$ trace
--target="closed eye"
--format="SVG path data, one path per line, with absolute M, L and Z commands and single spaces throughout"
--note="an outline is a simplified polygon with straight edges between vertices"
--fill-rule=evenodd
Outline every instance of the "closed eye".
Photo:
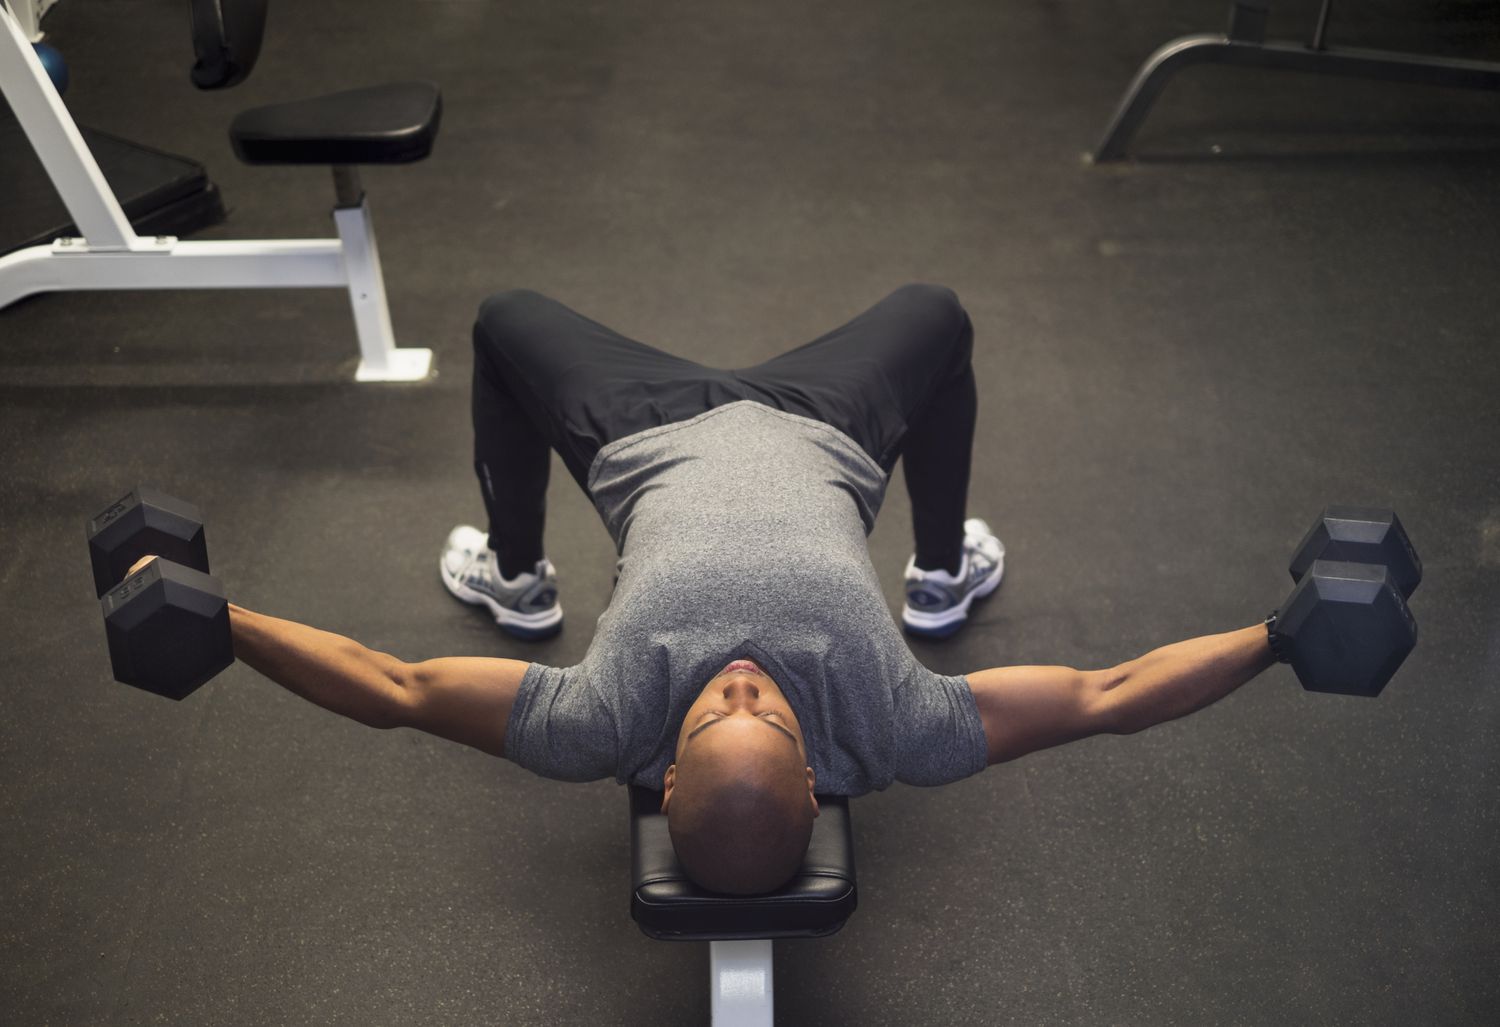
M 775 711 L 767 711 L 756 714 L 757 717 L 773 717 L 784 720 L 784 716 L 780 713 Z M 728 716 L 720 711 L 709 711 L 704 714 L 704 719 L 711 717 L 721 717 Z
M 709 727 L 725 719 L 725 715 L 716 711 L 709 711 L 702 719 L 701 723 L 686 737 L 690 741 Z M 796 737 L 786 726 L 767 719 L 768 725 L 791 741 L 794 745 L 798 745 Z M 756 715 L 760 718 L 771 718 L 784 719 L 781 714 L 774 711 L 768 711 Z

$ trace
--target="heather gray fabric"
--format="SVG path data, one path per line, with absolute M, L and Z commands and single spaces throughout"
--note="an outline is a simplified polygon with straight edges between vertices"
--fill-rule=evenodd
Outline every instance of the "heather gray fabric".
M 831 426 L 745 400 L 616 441 L 600 451 L 590 471 L 590 493 L 620 553 L 616 590 L 581 664 L 563 669 L 532 665 L 523 679 L 508 726 L 506 757 L 543 776 L 576 782 L 607 777 L 660 789 L 685 713 L 710 678 L 734 658 L 753 658 L 774 678 L 798 715 L 819 792 L 853 796 L 900 782 L 933 786 L 972 775 L 986 766 L 985 741 L 975 702 L 964 678 L 938 676 L 919 664 L 901 637 L 878 584 L 865 542 L 883 497 L 887 476 L 850 438 Z

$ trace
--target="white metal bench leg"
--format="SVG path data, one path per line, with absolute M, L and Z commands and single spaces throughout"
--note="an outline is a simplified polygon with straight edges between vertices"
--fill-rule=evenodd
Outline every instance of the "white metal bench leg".
M 769 940 L 746 941 L 715 941 L 710 943 L 710 968 L 712 992 L 712 1022 L 715 1027 L 773 1027 L 773 942 Z
M 357 206 L 335 208 L 334 218 L 341 241 L 351 304 L 362 358 L 356 374 L 357 381 L 416 381 L 428 376 L 433 355 L 430 349 L 396 349 L 385 293 L 372 221 L 367 202 L 362 199 Z

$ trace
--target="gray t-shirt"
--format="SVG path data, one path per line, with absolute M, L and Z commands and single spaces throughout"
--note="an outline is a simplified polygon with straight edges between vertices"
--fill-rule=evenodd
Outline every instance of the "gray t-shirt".
M 508 726 L 506 757 L 542 776 L 575 782 L 612 777 L 660 789 L 684 717 L 708 680 L 734 658 L 753 658 L 773 677 L 798 716 L 819 792 L 852 796 L 886 788 L 894 781 L 935 786 L 974 774 L 986 767 L 986 738 L 966 679 L 936 675 L 917 662 L 890 615 L 865 543 L 885 491 L 886 474 L 852 439 L 827 424 L 743 400 L 687 420 L 639 432 L 602 448 L 590 470 L 590 494 L 619 550 L 618 583 L 582 663 L 566 669 L 532 665 L 523 678 Z

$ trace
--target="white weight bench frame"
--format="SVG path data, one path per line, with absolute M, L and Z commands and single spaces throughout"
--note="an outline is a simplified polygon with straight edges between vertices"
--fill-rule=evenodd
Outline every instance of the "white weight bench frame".
M 82 236 L 22 249 L 0 258 L 0 310 L 29 295 L 51 291 L 124 289 L 245 288 L 345 288 L 349 294 L 361 356 L 356 381 L 417 381 L 428 377 L 433 359 L 431 349 L 396 348 L 369 208 L 350 169 L 343 169 L 339 203 L 333 212 L 338 238 L 235 241 L 182 241 L 172 236 L 138 237 L 18 21 L 7 7 L 0 3 L 0 88 Z
M 711 1027 L 774 1027 L 773 966 L 773 941 L 769 939 L 710 942 Z

